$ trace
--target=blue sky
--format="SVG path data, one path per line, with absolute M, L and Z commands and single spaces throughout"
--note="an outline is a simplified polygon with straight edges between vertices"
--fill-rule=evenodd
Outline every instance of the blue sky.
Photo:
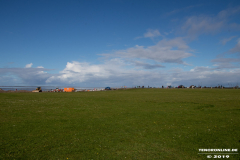
M 181 84 L 188 86 L 192 85 L 215 86 L 219 84 L 227 86 L 240 84 L 240 0 L 223 1 L 219 0 L 203 1 L 160 1 L 156 0 L 142 1 L 128 1 L 122 0 L 100 1 L 95 0 L 83 1 L 42 0 L 36 1 L 0 0 L 0 86 L 7 85 L 59 85 L 91 87 L 99 87 L 110 86 L 114 87 L 143 85 L 156 87 L 170 85 L 177 86 Z

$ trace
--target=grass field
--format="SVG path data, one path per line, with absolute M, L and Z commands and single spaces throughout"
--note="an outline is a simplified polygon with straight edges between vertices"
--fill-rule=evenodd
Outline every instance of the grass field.
M 170 159 L 174 160 L 201 159 L 207 159 L 206 155 L 198 154 L 201 148 L 222 149 L 240 149 L 240 90 L 233 89 L 130 89 L 124 90 L 93 92 L 61 93 L 0 93 L 0 159 L 103 159 Z M 231 155 L 229 159 L 240 159 L 239 154 Z

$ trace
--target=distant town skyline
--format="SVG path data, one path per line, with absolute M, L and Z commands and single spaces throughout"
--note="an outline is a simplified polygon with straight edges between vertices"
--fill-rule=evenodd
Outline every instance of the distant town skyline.
M 204 0 L 198 1 L 187 0 L 183 1 L 158 1 L 154 0 L 142 1 L 111 0 L 107 1 L 78 1 L 50 0 L 31 1 L 25 0 L 20 1 L 14 0 L 12 1 L 0 1 L 0 86 L 57 86 L 71 86 L 94 87 L 146 86 L 157 87 L 172 85 L 176 86 L 181 85 L 188 86 L 192 85 L 213 86 L 219 85 L 228 86 L 238 86 L 240 82 L 240 0 L 221 1 L 217 0 L 208 1 Z

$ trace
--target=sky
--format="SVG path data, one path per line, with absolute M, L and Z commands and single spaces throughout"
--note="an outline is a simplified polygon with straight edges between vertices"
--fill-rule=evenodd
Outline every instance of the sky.
M 0 0 L 0 86 L 21 86 L 32 85 L 49 86 L 53 85 L 87 87 L 96 87 L 145 86 L 158 87 L 171 85 L 176 86 L 180 85 L 213 86 L 222 85 L 226 87 L 240 85 L 240 0 L 234 0 L 190 0 L 181 1 L 175 0 L 162 1 L 156 0 L 101 0 L 70 0 L 40 0 L 36 1 L 28 0 Z

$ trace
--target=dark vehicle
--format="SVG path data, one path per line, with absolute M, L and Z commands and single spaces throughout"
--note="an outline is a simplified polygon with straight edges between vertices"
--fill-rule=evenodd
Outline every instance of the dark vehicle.
M 110 87 L 106 87 L 105 90 L 111 90 L 111 88 Z
M 167 88 L 172 88 L 172 86 L 168 86 Z
M 188 88 L 196 88 L 194 87 L 196 86 L 192 85 Z
M 179 85 L 178 88 L 185 88 L 183 85 Z

